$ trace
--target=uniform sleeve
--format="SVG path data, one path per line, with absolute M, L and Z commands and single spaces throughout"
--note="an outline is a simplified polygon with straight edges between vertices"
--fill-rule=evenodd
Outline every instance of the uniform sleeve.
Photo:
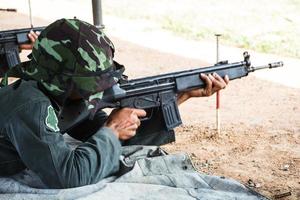
M 65 142 L 61 134 L 57 125 L 57 118 L 50 103 L 48 102 L 33 102 L 29 105 L 24 105 L 17 109 L 10 119 L 6 128 L 7 134 L 15 147 L 25 165 L 30 169 L 36 173 L 49 188 L 67 188 L 80 186 L 94 183 L 115 172 L 119 169 L 119 157 L 121 153 L 121 149 L 120 142 L 110 129 L 104 127 L 99 129 L 96 133 L 83 143 L 73 150 Z
M 104 111 L 100 111 L 96 113 L 93 119 L 89 119 L 88 117 L 84 120 L 79 123 L 75 126 L 68 130 L 67 133 L 74 138 L 81 141 L 85 141 L 98 131 L 103 125 L 106 121 L 107 119 L 107 115 Z

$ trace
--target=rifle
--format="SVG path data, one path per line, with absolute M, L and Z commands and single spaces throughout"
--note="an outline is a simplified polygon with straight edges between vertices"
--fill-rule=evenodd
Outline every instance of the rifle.
M 144 120 L 151 120 L 153 109 L 159 109 L 163 116 L 164 130 L 171 131 L 182 123 L 178 108 L 176 94 L 198 88 L 204 88 L 205 84 L 199 77 L 199 73 L 209 74 L 214 72 L 223 77 L 228 74 L 230 80 L 244 77 L 248 75 L 248 74 L 257 70 L 268 68 L 274 68 L 283 66 L 283 62 L 276 62 L 261 66 L 255 67 L 251 66 L 250 59 L 250 55 L 246 52 L 243 53 L 244 60 L 240 62 L 230 63 L 227 61 L 222 61 L 212 66 L 183 71 L 176 72 L 153 76 L 130 80 L 121 79 L 119 84 L 115 85 L 111 88 L 104 91 L 103 99 L 104 103 L 104 107 L 117 108 L 129 107 L 132 108 L 145 109 L 147 112 L 147 116 Z
M 46 27 L 38 27 L 34 28 L 27 28 L 10 30 L 4 31 L 0 31 L 0 78 L 2 74 L 3 73 L 10 68 L 20 63 L 19 50 L 19 45 L 23 44 L 30 43 L 30 41 L 27 35 L 31 30 L 36 31 L 41 31 Z

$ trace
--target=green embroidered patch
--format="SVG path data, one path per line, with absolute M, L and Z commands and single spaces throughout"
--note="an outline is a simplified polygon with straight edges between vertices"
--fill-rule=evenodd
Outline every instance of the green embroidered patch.
M 58 120 L 53 107 L 50 105 L 49 104 L 47 111 L 48 111 L 47 116 L 45 122 L 48 128 L 53 131 L 56 132 L 60 131 L 59 127 L 58 126 Z

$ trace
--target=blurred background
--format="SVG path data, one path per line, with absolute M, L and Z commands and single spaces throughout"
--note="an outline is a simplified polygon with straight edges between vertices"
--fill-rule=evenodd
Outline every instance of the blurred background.
M 268 74 L 264 71 L 256 73 L 256 76 L 293 87 L 300 88 L 300 80 L 296 75 L 300 70 L 298 70 L 300 53 L 300 42 L 298 38 L 300 34 L 300 1 L 296 0 L 211 0 L 207 1 L 191 0 L 141 0 L 137 1 L 129 0 L 102 0 L 103 21 L 106 33 L 137 44 L 151 48 L 158 49 L 163 52 L 168 52 L 183 56 L 202 60 L 207 63 L 214 63 L 216 59 L 216 39 L 215 34 L 221 34 L 220 41 L 220 60 L 240 61 L 243 50 L 250 51 L 255 65 L 280 59 L 285 62 L 285 70 L 279 69 Z M 50 22 L 60 18 L 78 18 L 92 23 L 92 5 L 90 0 L 31 0 L 32 16 L 47 20 L 46 24 L 42 24 L 33 20 L 34 26 L 46 25 Z M 29 14 L 28 0 L 0 0 L 0 8 L 16 8 L 19 13 Z M 5 24 L 0 24 L 0 29 L 4 29 L 12 20 L 8 20 Z M 28 24 L 24 24 L 22 28 L 30 26 L 29 17 Z
M 196 168 L 206 173 L 231 177 L 273 199 L 278 195 L 291 192 L 290 196 L 283 199 L 300 199 L 300 76 L 300 0 L 158 0 L 102 0 L 102 5 L 104 30 L 114 43 L 116 48 L 115 59 L 126 66 L 126 73 L 130 78 L 141 77 L 185 69 L 213 65 L 216 61 L 216 34 L 220 34 L 220 60 L 228 60 L 232 62 L 241 61 L 243 51 L 249 51 L 252 63 L 256 66 L 276 61 L 284 61 L 284 67 L 275 69 L 258 71 L 240 80 L 231 81 L 227 89 L 221 92 L 221 134 L 217 135 L 215 129 L 215 97 L 192 99 L 180 107 L 180 111 L 184 125 L 176 129 L 177 140 L 175 144 L 164 146 L 169 152 L 187 152 L 192 158 Z M 60 18 L 77 18 L 93 23 L 91 0 L 30 0 L 34 26 L 46 25 Z M 28 0 L 0 0 L 0 8 L 16 8 L 18 13 L 0 11 L 0 30 L 30 27 Z M 26 60 L 23 50 L 21 57 Z M 249 181 L 256 184 L 250 186 Z

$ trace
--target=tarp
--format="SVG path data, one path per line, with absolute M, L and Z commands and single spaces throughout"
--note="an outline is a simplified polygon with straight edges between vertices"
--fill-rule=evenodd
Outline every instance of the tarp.
M 160 148 L 151 146 L 132 146 L 123 149 L 123 155 L 121 159 L 123 164 L 119 174 L 106 178 L 95 184 L 75 188 L 65 189 L 40 189 L 45 187 L 38 177 L 32 171 L 26 170 L 12 177 L 0 178 L 0 199 L 9 200 L 19 200 L 24 199 L 28 200 L 39 199 L 103 199 L 107 200 L 146 199 L 163 199 L 167 200 L 174 199 L 182 199 L 187 200 L 192 199 L 211 200 L 220 199 L 224 200 L 241 199 L 252 200 L 267 199 L 234 180 L 221 177 L 208 175 L 196 172 L 188 155 L 183 153 L 179 154 L 169 155 L 165 154 Z

